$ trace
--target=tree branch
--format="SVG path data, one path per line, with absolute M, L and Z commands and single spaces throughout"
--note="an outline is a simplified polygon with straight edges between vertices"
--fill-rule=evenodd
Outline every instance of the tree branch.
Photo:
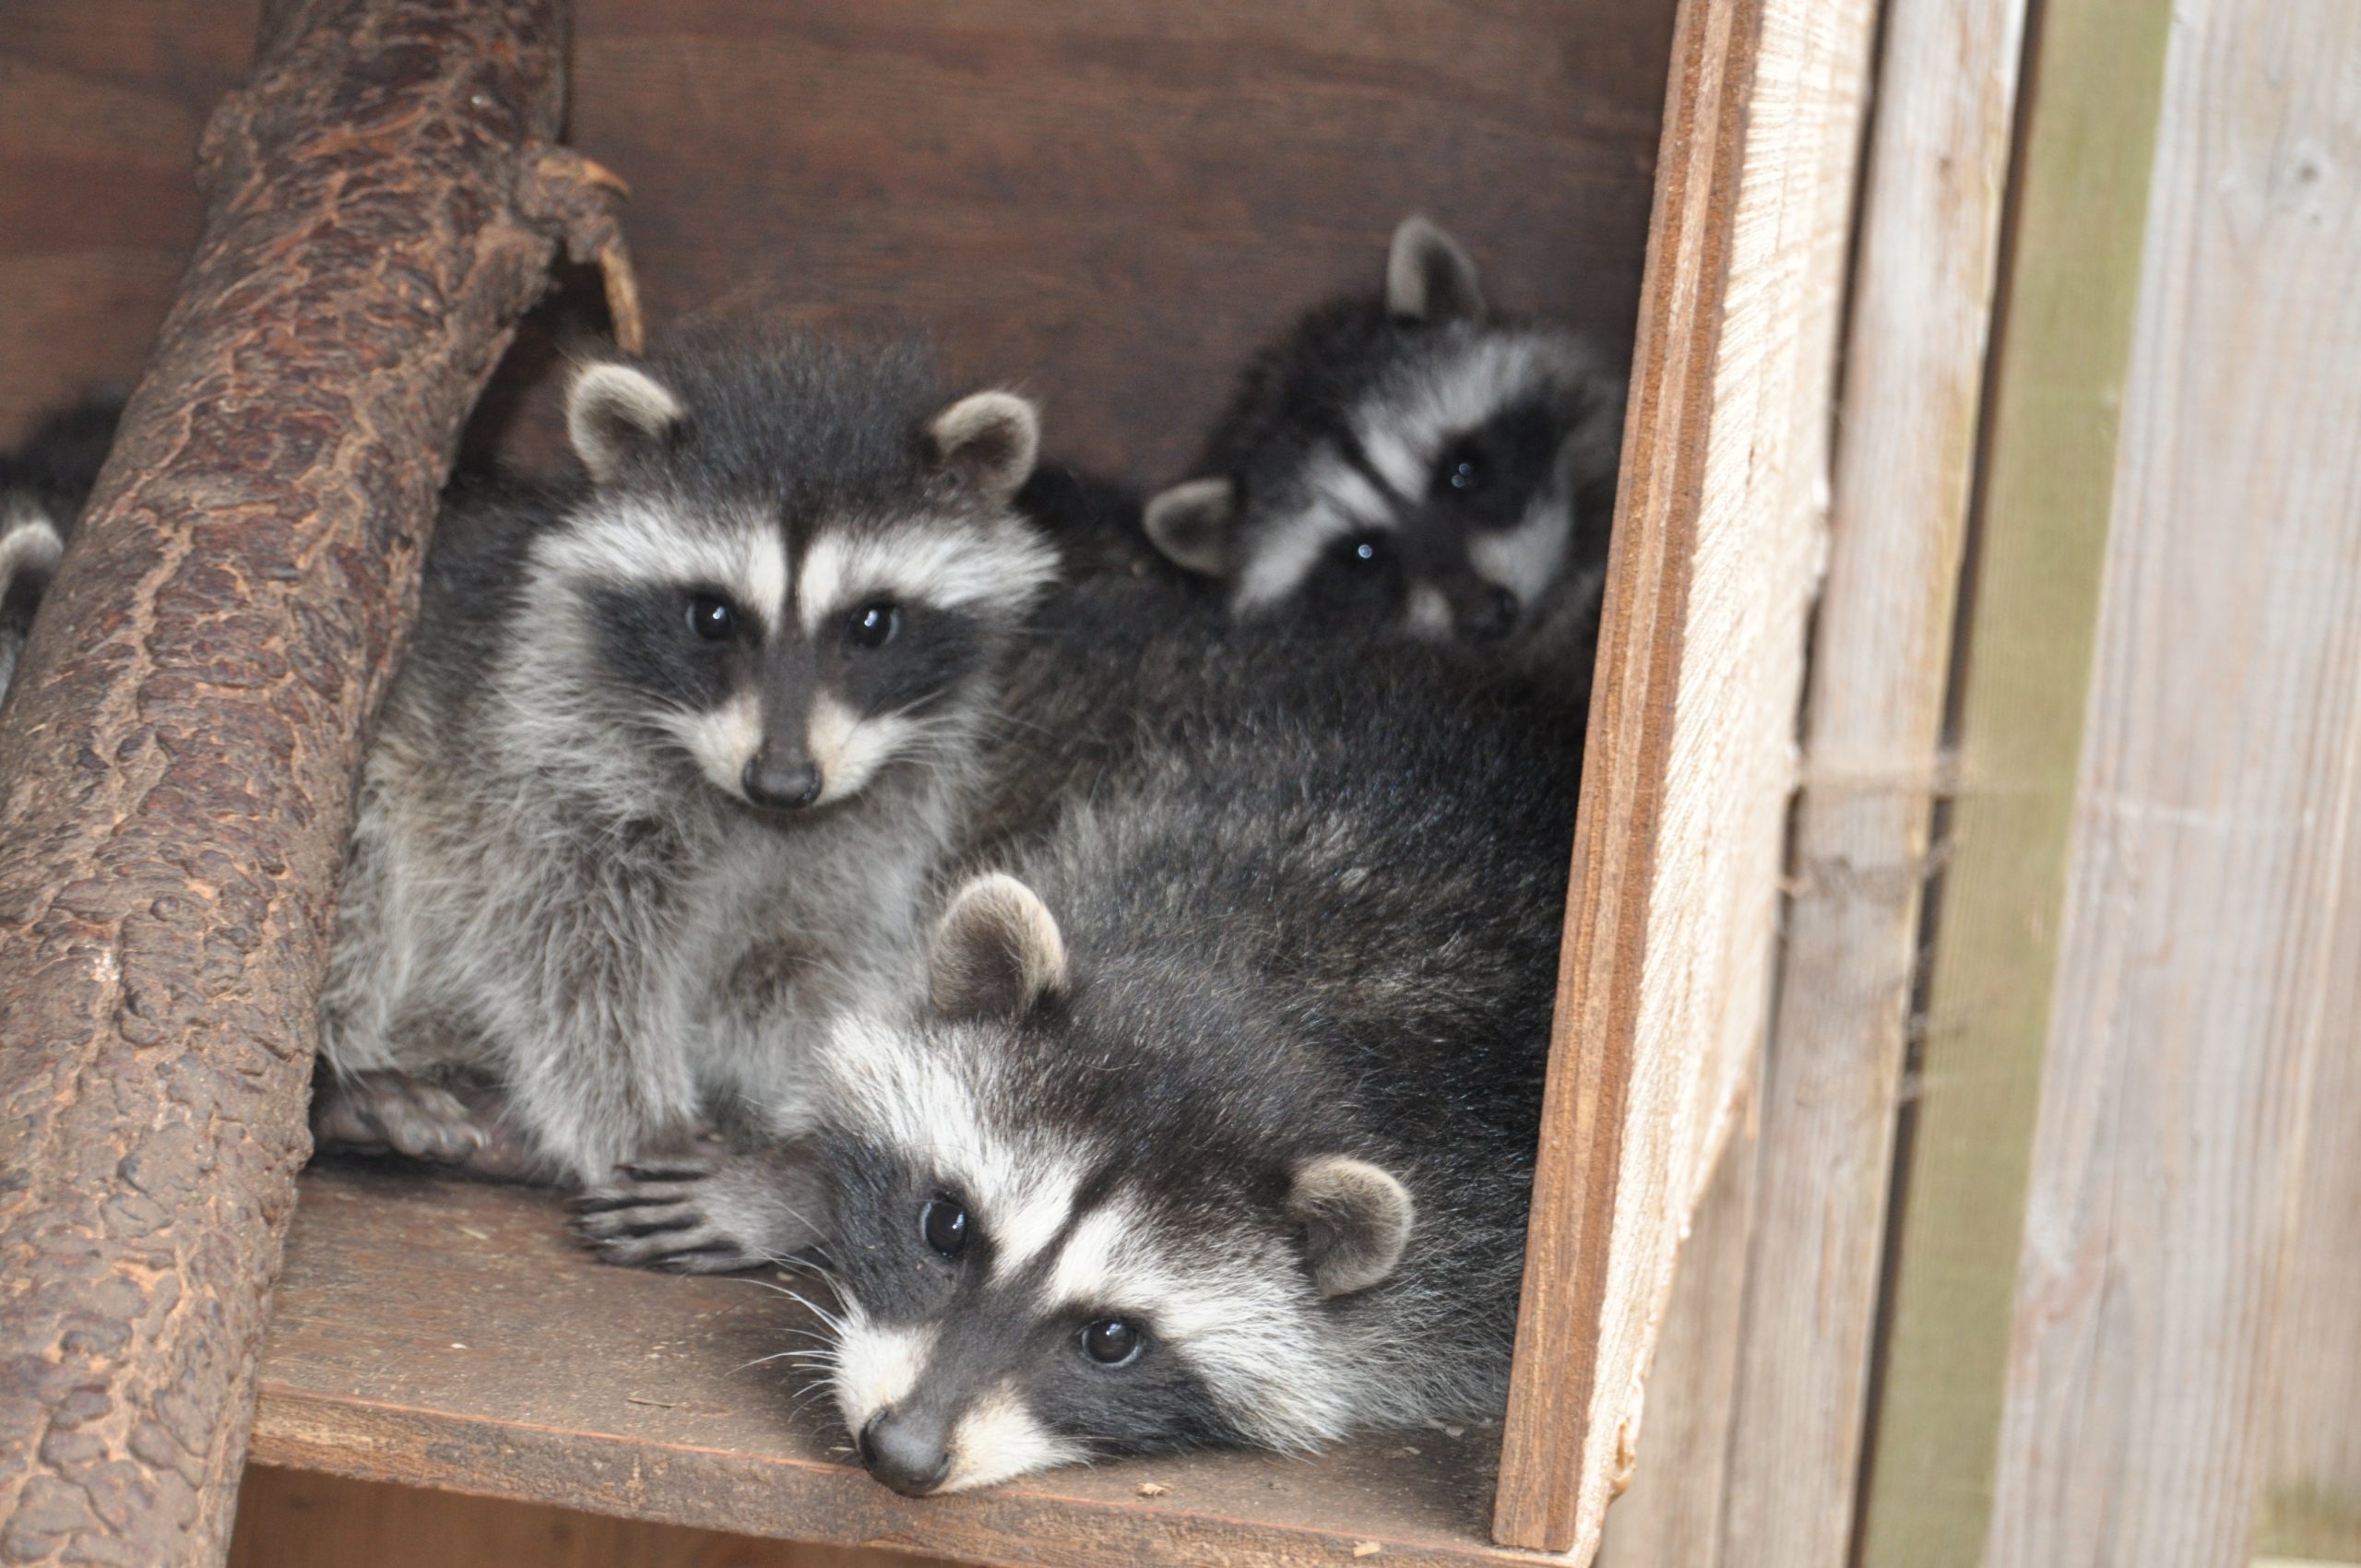
M 316 1008 L 362 723 L 398 654 L 439 488 L 466 414 L 563 244 L 629 283 L 601 171 L 552 148 L 562 113 L 564 0 L 284 0 L 267 8 L 255 67 L 209 125 L 199 159 L 210 208 L 189 269 L 83 525 L 45 602 L 0 731 L 0 1563 L 198 1563 L 223 1557 L 254 1398 L 254 1367 L 299 1164 Z

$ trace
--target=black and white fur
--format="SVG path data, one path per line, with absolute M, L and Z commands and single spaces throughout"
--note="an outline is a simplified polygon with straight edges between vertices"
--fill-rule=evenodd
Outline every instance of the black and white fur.
M 1004 391 L 948 399 L 913 353 L 854 354 L 801 339 L 749 335 L 643 364 L 592 363 L 574 379 L 566 416 L 586 481 L 465 495 L 447 508 L 431 556 L 421 620 L 367 757 L 326 995 L 315 1127 L 326 1141 L 469 1162 L 488 1141 L 475 1083 L 497 1085 L 532 1173 L 593 1182 L 624 1161 L 681 1144 L 694 1124 L 796 1099 L 812 1036 L 839 1009 L 881 1006 L 908 984 L 929 875 L 960 822 L 1003 647 L 1053 576 L 1054 552 L 1009 505 L 1035 461 L 1036 410 Z
M 1203 477 L 1167 490 L 1147 504 L 1145 530 L 1169 560 L 1221 583 L 1236 614 L 1286 616 L 1335 632 L 1390 631 L 1459 647 L 1576 696 L 1588 690 L 1622 424 L 1620 386 L 1572 329 L 1491 314 L 1469 255 L 1431 221 L 1413 216 L 1394 235 L 1382 295 L 1341 300 L 1314 310 L 1255 361 L 1208 445 Z
M 92 490 L 121 414 L 121 398 L 91 398 L 46 419 L 19 451 L 0 457 L 0 700 L 9 690 L 35 613 Z
M 816 1357 L 865 1463 L 881 1480 L 910 1494 L 964 1490 L 1092 1456 L 1216 1444 L 1307 1450 L 1365 1426 L 1497 1413 L 1509 1361 L 1580 760 L 1573 712 L 1406 644 L 1364 650 L 1251 625 L 1226 636 L 1171 636 L 1157 586 L 1101 578 L 1047 615 L 1014 696 L 1009 766 L 1066 780 L 1063 808 L 1002 833 L 936 927 L 923 1008 L 838 1021 L 801 1142 L 803 1230 L 771 1238 L 774 1251 L 822 1237 L 840 1309 L 833 1348 Z M 650 1191 L 647 1218 L 693 1194 L 678 1183 Z

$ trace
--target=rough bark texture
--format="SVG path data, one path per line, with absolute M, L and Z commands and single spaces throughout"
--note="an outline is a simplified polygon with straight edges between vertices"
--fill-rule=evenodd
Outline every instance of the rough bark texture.
M 303 1108 L 336 877 L 362 724 L 397 652 L 437 491 L 463 417 L 583 206 L 545 186 L 587 177 L 580 162 L 545 158 L 563 107 L 564 0 L 301 0 L 267 8 L 255 70 L 209 125 L 199 160 L 208 219 L 86 524 L 52 591 L 0 734 L 0 1562 L 196 1563 L 221 1559 L 244 1451 L 265 1307 L 306 1140 Z

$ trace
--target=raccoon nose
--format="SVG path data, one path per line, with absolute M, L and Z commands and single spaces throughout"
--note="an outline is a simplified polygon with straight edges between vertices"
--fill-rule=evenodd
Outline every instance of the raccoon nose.
M 864 1467 L 877 1479 L 905 1496 L 924 1496 L 940 1486 L 950 1469 L 950 1455 L 941 1434 L 924 1431 L 924 1424 L 898 1418 L 890 1408 L 875 1414 L 858 1435 L 858 1449 Z
M 747 797 L 760 806 L 781 809 L 797 809 L 811 805 L 821 794 L 824 781 L 820 766 L 809 760 L 782 760 L 759 752 L 746 766 L 741 779 Z
M 1456 607 L 1455 628 L 1461 636 L 1473 641 L 1493 641 L 1504 636 L 1514 624 L 1519 607 L 1517 598 L 1509 588 L 1485 584 Z

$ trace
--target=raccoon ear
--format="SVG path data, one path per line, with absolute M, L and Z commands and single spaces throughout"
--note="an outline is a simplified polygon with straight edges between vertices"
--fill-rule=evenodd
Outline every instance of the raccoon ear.
M 1030 478 L 1038 454 L 1038 411 L 1029 400 L 1008 391 L 979 392 L 956 401 L 935 417 L 929 428 L 941 467 L 965 483 L 996 500 L 1006 501 Z
M 929 964 L 930 996 L 935 1010 L 952 1018 L 1015 1018 L 1045 996 L 1062 992 L 1067 982 L 1067 960 L 1061 932 L 1048 909 L 1028 886 L 1013 877 L 996 873 L 977 877 L 960 889 L 935 929 Z
M 1327 1156 L 1298 1167 L 1287 1212 L 1302 1228 L 1307 1261 L 1314 1286 L 1324 1298 L 1354 1293 L 1379 1283 L 1393 1272 L 1404 1253 L 1416 1214 L 1410 1193 L 1396 1177 L 1374 1164 L 1347 1156 Z
M 587 366 L 574 380 L 567 398 L 566 417 L 570 442 L 594 480 L 605 483 L 636 457 L 658 448 L 673 435 L 685 418 L 685 410 L 673 394 L 640 369 L 615 362 Z
M 1182 482 L 1157 494 L 1145 505 L 1144 526 L 1153 544 L 1173 563 L 1192 572 L 1219 579 L 1228 573 L 1232 526 L 1237 511 L 1235 485 L 1228 479 L 1211 478 Z
M 39 512 L 26 512 L 0 530 L 0 607 L 23 584 L 29 596 L 43 590 L 63 554 L 63 536 L 50 517 Z
M 1390 246 L 1386 279 L 1387 313 L 1396 318 L 1426 322 L 1483 319 L 1487 306 L 1473 260 L 1448 233 L 1421 215 L 1413 215 L 1398 225 Z

